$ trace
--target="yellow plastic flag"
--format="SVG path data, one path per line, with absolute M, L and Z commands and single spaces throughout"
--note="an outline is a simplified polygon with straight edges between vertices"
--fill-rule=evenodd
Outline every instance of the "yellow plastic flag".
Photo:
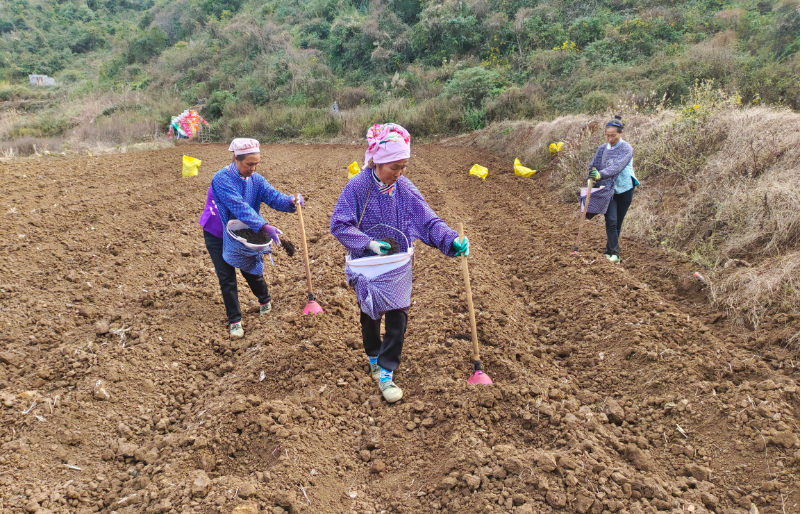
M 562 150 L 564 146 L 564 142 L 559 142 L 555 143 L 550 143 L 549 148 L 551 155 L 555 155 Z
M 525 177 L 529 177 L 536 173 L 536 170 L 535 170 L 522 166 L 518 158 L 516 158 L 514 162 L 514 170 L 517 175 Z
M 354 162 L 349 165 L 347 169 L 348 169 L 349 174 L 348 178 L 349 180 L 356 176 L 361 170 L 359 166 L 355 160 Z
M 477 164 L 473 164 L 475 165 L 470 169 L 469 174 L 471 175 L 475 175 L 479 177 L 483 180 L 487 177 L 488 173 L 488 169 L 484 167 Z
M 197 176 L 198 174 L 198 169 L 202 162 L 200 159 L 199 159 L 184 155 L 183 157 L 182 174 L 183 178 Z

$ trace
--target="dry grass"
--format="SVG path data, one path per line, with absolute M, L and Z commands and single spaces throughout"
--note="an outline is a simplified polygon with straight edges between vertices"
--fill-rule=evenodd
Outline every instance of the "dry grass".
M 626 220 L 625 232 L 629 236 L 685 255 L 699 266 L 707 268 L 713 280 L 710 299 L 714 305 L 724 308 L 738 321 L 756 327 L 769 312 L 799 312 L 799 202 L 799 114 L 787 110 L 763 108 L 733 108 L 730 101 L 723 106 L 702 107 L 698 112 L 664 111 L 651 116 L 629 115 L 623 138 L 634 146 L 634 168 L 641 182 Z M 587 165 L 603 139 L 603 126 L 608 117 L 564 116 L 549 122 L 520 121 L 495 123 L 483 130 L 444 141 L 454 146 L 475 146 L 514 158 L 520 158 L 523 164 L 545 172 L 550 187 L 565 201 L 574 201 L 576 190 L 585 177 Z M 555 157 L 549 156 L 548 144 L 564 140 L 565 148 Z M 731 266 L 735 261 L 747 267 Z
M 781 256 L 763 261 L 758 266 L 737 268 L 734 272 L 721 274 L 720 280 L 710 279 L 710 289 L 713 304 L 729 312 L 740 313 L 740 320 L 757 329 L 763 318 L 772 312 L 787 313 L 793 314 L 798 312 L 799 298 L 799 279 L 801 254 L 796 251 Z

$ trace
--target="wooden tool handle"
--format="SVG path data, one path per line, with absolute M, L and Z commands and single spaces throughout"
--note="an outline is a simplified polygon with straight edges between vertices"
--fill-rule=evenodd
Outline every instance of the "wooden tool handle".
M 578 251 L 581 236 L 584 222 L 588 210 L 591 197 L 593 180 L 590 178 L 588 178 L 587 185 L 587 191 L 586 202 L 583 210 L 580 208 L 579 226 L 576 241 L 574 247 L 574 252 Z
M 296 206 L 299 219 L 302 242 L 304 262 L 307 284 L 308 293 L 312 294 L 312 284 L 307 244 L 306 237 L 305 227 L 302 212 L 302 206 L 298 202 Z
M 480 361 L 475 315 L 468 267 L 467 256 L 463 254 L 461 257 L 462 262 L 463 274 L 465 285 L 471 330 L 473 354 L 472 359 L 475 361 Z M 456 224 L 460 241 L 464 236 L 464 230 L 463 223 Z

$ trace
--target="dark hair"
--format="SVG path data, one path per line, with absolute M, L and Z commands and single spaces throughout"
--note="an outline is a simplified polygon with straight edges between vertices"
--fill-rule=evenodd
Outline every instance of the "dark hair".
M 623 132 L 624 124 L 620 115 L 615 115 L 613 119 L 606 124 L 606 128 L 610 127 L 614 127 L 617 128 L 617 132 L 619 133 Z
M 260 153 L 261 152 L 253 152 L 247 154 L 237 155 L 235 156 L 236 160 L 241 162 L 242 161 L 249 155 Z

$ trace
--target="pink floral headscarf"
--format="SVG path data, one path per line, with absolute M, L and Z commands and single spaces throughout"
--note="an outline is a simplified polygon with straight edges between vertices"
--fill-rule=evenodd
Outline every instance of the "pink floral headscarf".
M 409 158 L 410 156 L 410 134 L 406 129 L 399 125 L 392 123 L 376 124 L 369 128 L 366 135 L 368 144 L 368 148 L 365 154 L 365 162 L 364 167 L 367 168 L 371 159 L 376 164 L 380 164 L 387 163 Z

